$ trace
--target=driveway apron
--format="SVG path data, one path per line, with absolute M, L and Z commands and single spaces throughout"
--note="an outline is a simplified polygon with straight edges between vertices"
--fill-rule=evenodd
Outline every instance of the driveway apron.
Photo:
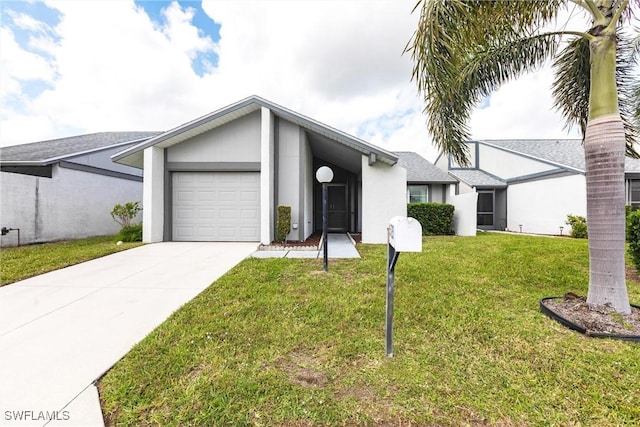
M 255 250 L 257 243 L 193 243 L 167 242 L 146 245 L 15 283 L 0 288 L 0 425 L 19 426 L 43 425 L 80 426 L 103 425 L 94 382 L 158 325 L 183 304 L 191 300 L 214 281 Z

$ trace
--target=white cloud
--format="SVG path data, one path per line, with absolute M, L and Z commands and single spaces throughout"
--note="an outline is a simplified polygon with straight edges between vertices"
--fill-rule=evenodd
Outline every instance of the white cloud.
M 53 82 L 54 69 L 46 59 L 39 55 L 22 49 L 17 43 L 11 31 L 4 27 L 0 29 L 0 48 L 3 52 L 0 58 L 0 62 L 2 69 L 2 76 L 16 81 L 25 80 L 42 80 L 48 82 Z M 3 94 L 6 92 L 3 88 Z
M 564 122 L 561 116 L 554 110 L 551 89 L 553 78 L 552 70 L 548 67 L 534 73 L 528 74 L 515 81 L 506 84 L 491 96 L 489 108 L 475 109 L 471 117 L 470 126 L 472 130 L 472 137 L 476 139 L 539 138 L 549 138 L 580 137 L 579 129 L 574 128 L 570 133 L 564 129 Z
M 1 113 L 0 144 L 5 145 L 64 136 L 75 133 L 115 130 L 161 130 L 168 129 L 253 94 L 260 96 L 393 151 L 414 150 L 433 161 L 438 153 L 430 144 L 421 101 L 411 77 L 411 57 L 401 54 L 417 23 L 418 14 L 410 14 L 414 0 L 290 1 L 203 1 L 203 10 L 220 25 L 220 41 L 214 42 L 192 23 L 193 12 L 174 3 L 166 6 L 164 24 L 155 23 L 132 0 L 77 2 L 48 0 L 47 5 L 61 12 L 61 23 L 45 31 L 25 17 L 20 24 L 38 32 L 30 40 L 30 48 L 47 54 L 40 56 L 18 47 L 10 29 L 3 27 L 0 39 L 0 88 L 2 96 L 23 96 L 23 112 L 4 107 Z M 550 74 L 548 70 L 513 82 L 491 96 L 489 108 L 475 111 L 470 124 L 475 138 L 523 137 L 535 138 L 563 136 L 562 120 L 550 107 Z M 24 98 L 18 77 L 30 74 L 52 85 L 35 98 Z M 199 75 L 192 69 L 192 60 L 200 53 L 216 54 L 220 57 L 208 74 Z
M 16 27 L 21 29 L 33 31 L 38 32 L 47 32 L 52 29 L 46 23 L 33 18 L 32 16 L 27 15 L 23 13 L 18 13 L 8 9 L 7 14 L 11 19 Z

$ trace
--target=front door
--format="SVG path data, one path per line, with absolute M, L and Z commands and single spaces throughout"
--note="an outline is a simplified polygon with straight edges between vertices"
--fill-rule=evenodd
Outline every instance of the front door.
M 332 232 L 347 232 L 347 193 L 345 184 L 328 184 L 328 230 Z
M 478 228 L 483 229 L 495 229 L 494 216 L 495 208 L 494 197 L 494 193 L 493 189 L 488 191 L 478 191 L 477 212 L 477 224 Z

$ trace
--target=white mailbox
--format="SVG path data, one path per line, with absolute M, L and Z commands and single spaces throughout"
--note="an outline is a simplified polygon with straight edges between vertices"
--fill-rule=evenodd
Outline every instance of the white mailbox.
M 409 217 L 396 216 L 390 220 L 388 228 L 388 243 L 394 248 L 396 252 L 422 252 L 422 228 L 420 223 L 416 219 Z

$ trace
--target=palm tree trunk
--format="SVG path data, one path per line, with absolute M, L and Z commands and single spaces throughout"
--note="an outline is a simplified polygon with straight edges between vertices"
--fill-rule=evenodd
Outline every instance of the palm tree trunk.
M 590 280 L 587 301 L 589 305 L 594 306 L 609 304 L 620 314 L 630 314 L 631 310 L 627 292 L 625 274 L 625 190 L 624 182 L 625 140 L 624 129 L 619 115 L 611 115 L 589 120 L 585 136 L 586 181 L 587 189 L 587 210 L 590 264 Z
M 615 73 L 616 67 L 616 25 L 610 21 L 612 14 L 604 13 L 603 17 L 604 21 L 595 23 L 590 33 L 593 36 L 590 41 L 590 109 L 584 144 L 585 150 L 587 204 L 587 218 L 589 241 L 590 267 L 590 279 L 587 301 L 590 306 L 610 304 L 620 314 L 631 314 L 631 309 L 627 293 L 625 273 L 625 188 L 624 181 L 625 151 L 625 132 L 619 112 Z M 599 5 L 610 9 L 612 2 L 603 0 Z

